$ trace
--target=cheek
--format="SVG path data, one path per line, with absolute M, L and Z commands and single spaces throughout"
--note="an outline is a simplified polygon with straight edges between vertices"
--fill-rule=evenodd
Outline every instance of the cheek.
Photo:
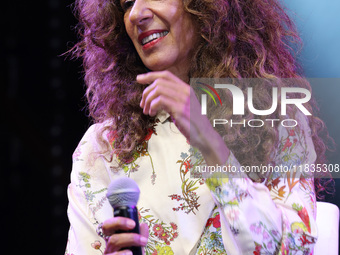
M 176 32 L 176 39 L 181 41 L 182 46 L 185 47 L 193 47 L 192 43 L 193 43 L 194 40 L 195 30 L 194 24 L 192 20 L 191 15 L 184 11 L 183 6 L 182 8 L 178 8 L 176 13 L 172 18 L 172 24 L 175 28 Z
M 196 40 L 196 36 L 195 29 L 191 21 L 185 18 L 183 18 L 179 27 L 180 31 L 179 35 L 178 35 L 182 43 L 182 48 L 184 48 L 188 51 L 191 51 L 193 48 Z

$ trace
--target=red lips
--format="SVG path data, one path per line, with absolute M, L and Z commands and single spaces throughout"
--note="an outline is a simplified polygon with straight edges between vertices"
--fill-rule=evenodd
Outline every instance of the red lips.
M 142 33 L 138 36 L 138 40 L 140 44 L 142 44 L 142 40 L 146 37 L 155 33 L 161 33 L 166 31 L 168 30 L 162 30 L 158 29 L 160 30 L 150 30 Z

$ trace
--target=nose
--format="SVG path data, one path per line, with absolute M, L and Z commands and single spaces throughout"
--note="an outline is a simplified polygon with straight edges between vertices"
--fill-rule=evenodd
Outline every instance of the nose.
M 135 1 L 129 14 L 129 18 L 130 22 L 136 25 L 142 25 L 147 23 L 152 18 L 153 14 L 151 10 L 149 9 L 147 0 L 135 0 Z

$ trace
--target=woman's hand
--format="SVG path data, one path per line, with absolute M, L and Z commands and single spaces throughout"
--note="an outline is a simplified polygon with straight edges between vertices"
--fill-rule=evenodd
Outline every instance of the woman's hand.
M 132 255 L 132 252 L 126 249 L 120 251 L 120 249 L 132 246 L 140 246 L 144 247 L 147 243 L 149 234 L 148 225 L 144 223 L 140 224 L 140 234 L 132 233 L 115 233 L 118 231 L 126 231 L 131 230 L 135 227 L 135 223 L 132 219 L 121 217 L 114 217 L 105 221 L 102 226 L 102 230 L 104 235 L 109 236 L 106 241 L 106 248 L 104 254 L 117 255 Z
M 150 84 L 144 91 L 140 105 L 143 109 L 143 113 L 154 117 L 159 111 L 164 110 L 170 114 L 172 119 L 183 134 L 189 140 L 190 136 L 189 131 L 190 133 L 190 86 L 168 71 L 162 71 L 160 72 L 151 72 L 137 76 L 137 82 L 144 84 Z
M 164 110 L 169 113 L 176 126 L 187 139 L 191 145 L 199 149 L 203 155 L 208 165 L 224 164 L 229 155 L 229 151 L 220 135 L 215 131 L 206 116 L 201 115 L 201 107 L 192 88 L 191 87 L 169 71 L 162 71 L 158 72 L 151 72 L 137 76 L 137 82 L 141 84 L 151 84 L 144 90 L 140 105 L 143 109 L 143 113 L 154 117 L 159 111 Z

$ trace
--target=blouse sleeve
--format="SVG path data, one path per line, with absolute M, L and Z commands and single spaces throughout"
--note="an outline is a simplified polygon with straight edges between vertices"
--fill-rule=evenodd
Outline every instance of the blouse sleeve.
M 275 156 L 275 164 L 271 167 L 281 167 L 281 171 L 287 171 L 284 176 L 282 173 L 275 174 L 261 183 L 252 182 L 245 173 L 241 173 L 241 177 L 216 178 L 210 177 L 206 182 L 212 194 L 220 213 L 223 243 L 228 254 L 312 254 L 314 244 L 317 238 L 317 229 L 315 221 L 316 213 L 316 202 L 313 177 L 307 178 L 299 170 L 304 169 L 305 165 L 314 163 L 316 156 L 308 124 L 306 118 L 299 118 L 299 129 L 279 128 L 280 143 Z M 241 170 L 240 164 L 231 152 L 227 164 Z
M 110 181 L 106 171 L 105 161 L 95 152 L 98 151 L 96 140 L 96 129 L 99 125 L 93 125 L 88 130 L 80 142 L 73 155 L 73 163 L 71 177 L 71 182 L 68 187 L 68 193 L 69 205 L 67 210 L 70 226 L 66 250 L 65 255 L 103 254 L 105 247 L 105 241 L 97 230 L 99 225 L 105 218 L 109 218 L 109 215 L 98 214 L 98 211 L 112 212 L 112 208 L 109 207 L 105 196 L 107 183 Z

